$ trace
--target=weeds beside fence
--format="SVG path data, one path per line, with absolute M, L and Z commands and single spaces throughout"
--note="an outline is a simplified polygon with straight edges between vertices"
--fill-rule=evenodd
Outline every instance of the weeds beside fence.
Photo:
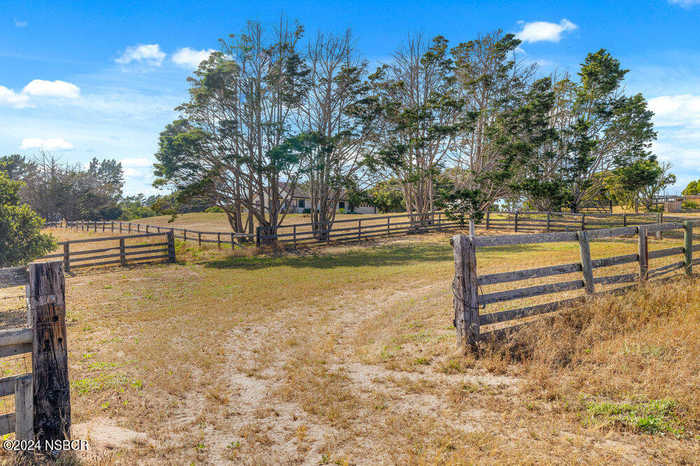
M 616 287 L 598 291 L 598 287 L 643 282 L 665 276 L 682 268 L 687 275 L 691 275 L 693 265 L 699 263 L 700 259 L 693 259 L 693 252 L 700 250 L 700 244 L 693 244 L 693 227 L 700 225 L 700 221 L 686 221 L 682 223 L 666 223 L 584 231 L 500 236 L 479 236 L 457 235 L 452 238 L 455 264 L 455 275 L 453 283 L 455 324 L 458 344 L 473 348 L 483 338 L 499 336 L 527 323 L 523 319 L 551 312 L 584 301 L 588 297 L 603 293 L 618 292 L 628 287 Z M 477 249 L 489 247 L 550 243 L 557 242 L 577 242 L 579 247 L 581 262 L 484 275 L 478 276 L 476 253 Z M 595 259 L 591 258 L 590 241 L 637 236 L 637 253 Z M 492 304 L 552 294 L 557 294 L 562 298 L 562 293 L 584 289 L 585 295 L 522 307 L 481 313 L 482 309 Z M 568 274 L 581 274 L 573 280 L 541 284 L 522 288 L 515 287 L 484 293 L 482 287 L 493 285 Z M 651 233 L 672 232 L 680 229 L 683 233 L 683 246 L 650 251 L 647 235 Z M 603 276 L 595 276 L 594 270 L 634 263 L 637 270 Z M 682 255 L 682 260 L 668 263 L 650 270 L 650 260 L 673 257 Z

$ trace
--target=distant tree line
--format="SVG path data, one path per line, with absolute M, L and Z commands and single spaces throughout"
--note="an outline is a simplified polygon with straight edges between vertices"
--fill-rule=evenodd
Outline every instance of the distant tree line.
M 184 202 L 180 200 L 178 194 L 146 196 L 142 194 L 125 196 L 123 192 L 124 176 L 121 164 L 115 159 L 98 160 L 94 157 L 85 168 L 79 164 L 66 164 L 47 154 L 40 154 L 32 159 L 15 153 L 8 156 L 0 157 L 0 172 L 10 180 L 17 182 L 17 196 L 20 201 L 30 207 L 41 217 L 47 220 L 124 220 L 197 211 L 203 211 L 212 205 L 207 199 L 193 197 Z
M 452 46 L 440 35 L 429 41 L 420 36 L 410 37 L 388 62 L 371 71 L 355 49 L 350 31 L 339 36 L 318 34 L 306 40 L 303 27 L 283 19 L 273 33 L 251 21 L 240 34 L 221 40 L 221 49 L 202 62 L 189 80 L 191 97 L 177 109 L 181 115 L 161 132 L 155 171 L 158 185 L 173 187 L 182 197 L 204 196 L 225 212 L 234 231 L 252 231 L 254 223 L 273 232 L 283 220 L 296 185 L 302 184 L 310 191 L 313 221 L 320 226 L 332 224 L 342 194 L 371 201 L 382 210 L 403 209 L 417 214 L 416 222 L 427 220 L 427 212 L 439 207 L 455 215 L 477 216 L 503 202 L 514 202 L 542 210 L 579 209 L 594 199 L 607 198 L 633 206 L 650 205 L 650 199 L 674 180 L 667 166 L 659 163 L 650 148 L 656 134 L 646 100 L 641 94 L 626 95 L 623 86 L 627 70 L 604 49 L 586 55 L 575 78 L 567 75 L 538 76 L 537 68 L 520 60 L 518 38 L 498 31 Z

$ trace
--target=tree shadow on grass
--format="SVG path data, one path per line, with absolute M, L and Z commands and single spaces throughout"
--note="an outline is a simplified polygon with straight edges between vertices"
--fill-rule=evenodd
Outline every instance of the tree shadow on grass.
M 206 267 L 225 269 L 241 269 L 256 270 L 266 268 L 284 266 L 298 268 L 327 268 L 365 266 L 369 265 L 378 266 L 393 266 L 413 263 L 428 262 L 444 262 L 453 260 L 452 249 L 449 244 L 424 243 L 420 244 L 393 246 L 382 246 L 337 253 L 299 256 L 287 255 L 275 257 L 269 256 L 240 257 L 232 256 L 222 259 L 215 260 L 205 263 Z
M 369 265 L 378 266 L 392 266 L 426 262 L 453 262 L 453 251 L 448 242 L 443 243 L 418 243 L 406 245 L 388 245 L 335 253 L 323 254 L 268 256 L 255 256 L 249 257 L 233 256 L 205 262 L 205 267 L 223 269 L 238 269 L 255 270 L 267 268 L 284 266 L 298 268 L 327 268 L 363 266 Z M 488 251 L 487 256 L 495 256 L 534 252 L 542 249 L 547 245 L 535 244 L 511 245 L 485 248 L 484 251 Z

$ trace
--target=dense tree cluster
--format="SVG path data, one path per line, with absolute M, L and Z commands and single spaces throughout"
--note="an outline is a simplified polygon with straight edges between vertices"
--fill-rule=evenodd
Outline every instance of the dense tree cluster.
M 255 223 L 272 232 L 282 221 L 296 186 L 303 185 L 311 193 L 313 222 L 324 227 L 332 223 L 341 194 L 357 196 L 369 183 L 375 186 L 362 194 L 385 211 L 400 207 L 417 214 L 416 221 L 428 220 L 420 215 L 440 206 L 455 215 L 477 215 L 505 200 L 520 200 L 537 209 L 578 209 L 593 199 L 608 195 L 624 203 L 646 203 L 672 180 L 667 166 L 659 165 L 649 147 L 656 136 L 644 96 L 624 94 L 622 85 L 627 71 L 604 49 L 586 56 L 576 76 L 539 76 L 536 67 L 519 62 L 517 37 L 499 31 L 452 46 L 440 35 L 429 41 L 419 36 L 412 37 L 386 62 L 373 71 L 357 55 L 350 33 L 338 36 L 320 34 L 306 41 L 301 25 L 290 25 L 283 19 L 273 33 L 252 22 L 240 33 L 221 41 L 222 49 L 203 61 L 190 79 L 190 99 L 178 108 L 181 116 L 162 131 L 156 166 L 157 183 L 175 188 L 182 198 L 204 196 L 226 213 L 234 230 L 251 232 Z
M 25 263 L 43 255 L 50 251 L 56 246 L 53 237 L 40 233 L 44 222 L 27 204 L 22 202 L 20 196 L 20 190 L 22 186 L 22 182 L 10 179 L 4 171 L 0 170 L 0 268 Z
M 114 160 L 98 160 L 94 157 L 85 169 L 78 164 L 62 164 L 55 157 L 43 154 L 34 159 L 30 159 L 17 155 L 0 157 L 0 169 L 10 178 L 24 183 L 20 195 L 23 201 L 28 204 L 43 218 L 49 220 L 83 220 L 114 219 L 122 215 L 118 204 L 121 198 L 124 179 L 121 164 Z

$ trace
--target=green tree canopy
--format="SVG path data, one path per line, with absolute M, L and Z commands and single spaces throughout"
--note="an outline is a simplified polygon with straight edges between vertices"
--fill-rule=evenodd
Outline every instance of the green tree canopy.
M 700 194 L 700 180 L 694 180 L 696 181 L 691 181 L 687 186 L 682 192 L 683 195 L 695 195 Z
M 43 221 L 27 204 L 21 204 L 19 193 L 22 183 L 8 178 L 4 172 L 0 170 L 0 267 L 12 266 L 26 263 L 44 255 L 55 247 L 55 242 L 51 236 L 41 233 Z

